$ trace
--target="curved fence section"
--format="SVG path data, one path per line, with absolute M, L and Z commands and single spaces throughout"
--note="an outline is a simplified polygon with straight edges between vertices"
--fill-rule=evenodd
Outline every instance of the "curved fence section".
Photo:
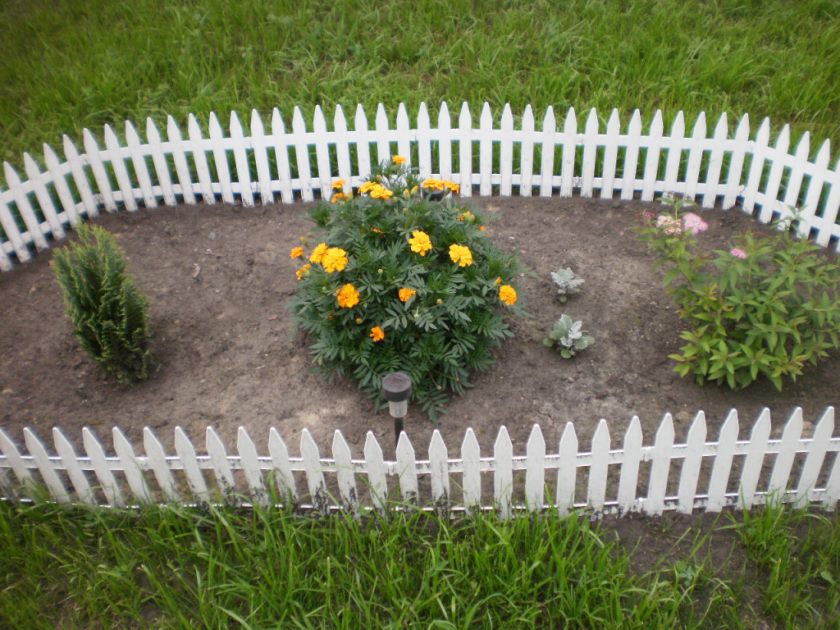
M 725 114 L 712 127 L 702 112 L 689 128 L 681 112 L 666 133 L 661 112 L 657 111 L 645 130 L 638 109 L 624 127 L 615 109 L 603 125 L 594 108 L 581 122 L 573 108 L 559 121 L 550 107 L 538 121 L 529 105 L 517 119 L 506 105 L 498 119 L 485 102 L 477 121 L 466 102 L 454 117 L 444 102 L 434 118 L 423 104 L 413 121 L 402 104 L 393 121 L 380 103 L 372 123 L 361 105 L 350 122 L 339 106 L 330 125 L 319 107 L 309 125 L 297 107 L 288 126 L 276 108 L 267 126 L 255 110 L 246 129 L 234 111 L 226 131 L 213 113 L 205 127 L 190 114 L 185 133 L 170 116 L 164 133 L 148 118 L 143 139 L 134 125 L 127 121 L 122 138 L 108 125 L 99 141 L 88 129 L 83 132 L 83 152 L 65 135 L 62 156 L 45 144 L 42 162 L 24 153 L 25 178 L 4 163 L 6 189 L 0 192 L 0 269 L 7 270 L 64 237 L 67 226 L 100 213 L 184 203 L 292 203 L 329 197 L 334 178 L 344 178 L 346 194 L 363 181 L 373 166 L 395 154 L 404 155 L 422 176 L 439 176 L 459 182 L 462 196 L 572 196 L 651 200 L 667 191 L 695 199 L 702 207 L 741 208 L 764 222 L 788 215 L 795 206 L 803 211 L 798 231 L 823 246 L 840 247 L 840 225 L 836 222 L 840 203 L 840 160 L 830 168 L 831 150 L 827 139 L 814 156 L 807 132 L 793 148 L 787 124 L 771 143 L 770 121 L 765 119 L 753 134 L 746 114 L 733 127 Z

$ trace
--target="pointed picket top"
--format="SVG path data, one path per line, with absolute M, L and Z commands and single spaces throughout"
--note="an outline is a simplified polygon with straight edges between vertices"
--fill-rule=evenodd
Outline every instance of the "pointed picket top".
M 523 130 L 529 130 L 533 131 L 535 127 L 535 119 L 532 106 L 529 104 L 527 104 L 523 112 L 522 116 L 521 123 Z
M 717 139 L 725 139 L 728 134 L 728 117 L 726 112 L 723 112 L 719 118 L 714 129 L 713 137 Z
M 463 462 L 463 477 L 462 481 L 464 506 L 468 512 L 472 512 L 474 508 L 480 506 L 481 498 L 480 447 L 476 436 L 471 426 L 465 433 L 461 448 L 461 458 Z
M 470 110 L 469 106 L 467 102 L 463 102 L 460 110 L 459 117 L 459 125 L 462 130 L 467 129 L 471 129 L 472 123 L 472 119 Z
M 640 111 L 635 108 L 628 125 L 627 136 L 627 145 L 622 172 L 621 200 L 629 200 L 633 199 L 636 189 L 636 175 L 638 168 L 639 154 L 641 145 L 642 127 L 642 120 Z
M 409 137 L 412 133 L 408 114 L 404 103 L 399 102 L 396 118 L 397 142 L 397 154 L 406 158 L 408 166 L 412 164 Z
M 804 203 L 803 219 L 798 226 L 800 236 L 805 237 L 809 232 L 809 225 L 813 222 L 813 218 L 817 213 L 825 179 L 825 173 L 828 169 L 831 152 L 830 141 L 826 139 L 817 153 L 814 163 L 814 169 L 816 173 L 811 179 Z M 830 237 L 831 229 L 827 226 L 820 229 L 820 238 L 816 239 L 819 244 L 827 244 Z M 828 210 L 828 204 L 825 209 Z M 829 225 L 833 224 L 832 220 Z
M 492 194 L 493 156 L 493 118 L 489 103 L 485 102 L 482 108 L 479 125 L 479 165 L 480 187 L 480 195 L 484 196 L 488 196 Z
M 24 430 L 24 439 L 27 449 L 35 462 L 43 480 L 53 498 L 59 502 L 70 502 L 70 496 L 66 490 L 63 482 L 55 469 L 43 444 L 33 431 L 26 427 Z
M 208 131 L 210 136 L 217 138 L 222 138 L 224 135 L 223 131 L 216 114 L 213 110 L 209 113 L 208 126 Z
M 301 433 L 300 444 L 300 451 L 306 475 L 308 489 L 312 505 L 317 511 L 326 512 L 329 506 L 329 499 L 327 495 L 326 484 L 321 466 L 319 450 L 316 443 L 308 429 L 304 428 Z
M 733 408 L 729 413 L 720 430 L 717 446 L 709 483 L 707 512 L 720 512 L 726 503 L 726 493 L 739 432 L 739 424 L 737 411 Z
M 61 166 L 57 155 L 50 145 L 43 143 L 43 148 L 44 158 L 46 166 L 54 185 L 62 207 L 71 226 L 77 225 L 80 220 L 76 207 L 76 203 L 71 192 Z
M 779 451 L 772 472 L 768 488 L 768 493 L 775 496 L 775 500 L 784 501 L 790 478 L 790 473 L 800 442 L 803 425 L 802 409 L 798 406 L 792 413 L 784 429 L 779 446 Z
M 358 497 L 350 447 L 339 430 L 335 430 L 332 443 L 332 452 L 335 463 L 337 481 L 341 503 L 345 509 L 355 512 L 358 508 Z
M 639 465 L 642 457 L 643 435 L 639 416 L 633 416 L 624 436 L 623 446 L 624 456 L 621 467 L 620 477 L 617 500 L 620 515 L 636 510 L 636 496 L 638 485 L 638 479 Z
M 236 180 L 234 180 L 238 185 L 241 203 L 243 207 L 254 207 L 254 200 L 250 168 L 250 162 L 246 151 L 249 144 L 253 147 L 253 140 L 249 143 L 245 138 L 242 125 L 236 112 L 231 110 L 229 126 L 236 173 Z M 255 162 L 259 159 L 255 157 Z
M 380 163 L 391 158 L 391 153 L 390 142 L 387 136 L 390 129 L 388 116 L 384 106 L 381 102 L 377 105 L 375 119 L 376 142 L 377 156 L 377 163 Z
M 120 142 L 113 128 L 108 123 L 104 127 L 104 135 L 105 145 L 110 157 L 110 163 L 114 173 L 122 199 L 122 203 L 128 211 L 136 211 L 138 208 L 133 192 L 133 186 L 128 175 L 124 160 L 120 155 L 122 147 Z
M 701 203 L 704 208 L 713 208 L 721 188 L 721 171 L 724 159 L 724 147 L 728 138 L 728 125 L 725 111 L 720 117 L 714 129 L 713 134 L 712 149 L 710 155 L 705 181 L 707 188 L 702 197 Z
M 421 101 L 418 108 L 418 112 L 417 116 L 418 126 L 420 128 L 426 129 L 430 128 L 431 121 L 427 106 L 425 102 Z
M 686 440 L 686 454 L 683 462 L 679 481 L 677 510 L 684 514 L 691 514 L 694 508 L 694 504 L 702 463 L 707 433 L 707 425 L 704 411 L 698 411 L 689 429 Z
M 369 125 L 366 114 L 365 110 L 361 104 L 357 104 L 355 111 L 354 118 L 354 127 L 356 131 L 362 130 L 366 131 L 369 129 Z
M 273 470 L 278 491 L 281 497 L 294 502 L 297 498 L 297 492 L 293 474 L 291 468 L 287 446 L 276 429 L 272 427 L 269 433 L 269 451 L 272 461 Z
M 245 428 L 240 426 L 237 431 L 237 452 L 239 453 L 240 461 L 245 477 L 249 494 L 253 502 L 262 505 L 268 505 L 268 499 L 261 469 L 257 447 Z
M 761 473 L 771 430 L 771 414 L 769 409 L 764 407 L 752 428 L 746 454 L 742 466 L 742 473 L 738 491 L 739 495 L 735 507 L 746 509 L 751 508 L 754 503 L 756 490 Z
M 421 180 L 431 176 L 433 172 L 431 142 L 431 120 L 425 102 L 421 102 L 417 114 L 417 125 L 416 130 L 418 162 L 415 166 L 418 168 L 418 173 Z
M 279 108 L 276 107 L 272 109 L 272 117 L 271 122 L 272 134 L 279 135 L 286 135 L 286 125 Z
M 143 432 L 143 442 L 149 465 L 166 500 L 172 502 L 180 501 L 180 496 L 177 490 L 176 484 L 169 467 L 164 449 L 160 442 L 149 427 L 144 427 Z
M 755 141 L 758 144 L 765 145 L 769 145 L 769 142 L 771 133 L 770 125 L 770 121 L 769 117 L 765 117 L 762 121 L 756 136 Z
M 652 515 L 660 515 L 664 509 L 664 501 L 669 473 L 675 432 L 671 413 L 666 413 L 657 431 L 651 459 L 650 477 L 648 487 L 648 496 L 644 506 L 645 513 Z
M 577 122 L 576 113 L 574 107 L 569 107 L 564 122 L 564 133 L 569 134 L 573 134 L 577 133 Z
M 229 127 L 231 133 L 231 137 L 244 137 L 243 128 L 237 113 L 235 110 L 231 110 L 230 114 L 230 118 Z
M 34 158 L 28 153 L 23 153 L 25 171 L 36 197 L 39 206 L 50 227 L 54 238 L 59 239 L 65 238 L 65 231 L 63 226 L 57 215 L 58 214 L 51 197 L 42 178 L 42 174 L 39 166 Z
M 251 113 L 250 123 L 251 135 L 257 137 L 257 136 L 261 137 L 265 135 L 265 128 L 261 116 L 259 112 L 256 108 L 252 108 Z
M 685 116 L 683 111 L 679 110 L 676 115 L 672 123 L 671 130 L 671 135 L 674 137 L 683 137 L 685 133 Z
M 389 128 L 389 122 L 387 113 L 384 105 L 381 101 L 376 108 L 375 121 L 375 125 L 378 130 L 384 130 Z
M 294 133 L 298 134 L 306 132 L 306 123 L 301 109 L 298 105 L 293 108 L 292 123 L 292 129 Z
M 649 129 L 649 135 L 661 136 L 664 132 L 664 117 L 661 110 L 657 109 L 654 113 Z
M 35 215 L 27 196 L 22 190 L 22 185 L 20 177 L 10 163 L 4 162 L 3 164 L 6 183 L 8 187 L 12 192 L 20 214 L 38 250 L 45 250 L 49 247 L 46 239 L 41 229 L 40 222 Z
M 96 505 L 96 498 L 85 474 L 80 467 L 75 450 L 69 441 L 57 427 L 52 428 L 53 440 L 57 453 L 74 488 L 81 502 L 90 505 Z
M 450 487 L 448 467 L 448 450 L 439 431 L 436 428 L 433 432 L 429 448 L 429 455 L 432 499 L 438 508 L 443 508 L 449 500 L 450 494 Z
M 146 117 L 146 136 L 149 150 L 150 150 L 155 173 L 161 189 L 164 204 L 170 206 L 176 206 L 177 202 L 174 190 L 172 187 L 172 177 L 166 156 L 163 151 L 161 135 L 154 121 L 151 117 Z M 172 147 L 172 155 L 176 151 L 176 147 Z
M 723 208 L 726 209 L 733 207 L 738 196 L 742 193 L 744 188 L 741 184 L 742 174 L 745 157 L 749 144 L 749 138 L 750 128 L 749 117 L 745 113 L 740 120 L 736 128 L 734 140 L 734 148 L 731 155 L 728 171 L 726 175 L 726 193 L 723 200 Z
M 253 152 L 257 173 L 257 182 L 261 205 L 269 205 L 274 203 L 275 199 L 272 187 L 272 178 L 270 169 L 268 152 L 271 147 L 268 142 L 263 122 L 257 109 L 251 109 L 250 129 Z
M 794 154 L 794 161 L 784 199 L 785 204 L 791 206 L 796 206 L 797 204 L 799 193 L 810 153 L 810 135 L 806 130 L 802 135 L 796 147 Z
M 676 192 L 678 181 L 680 166 L 682 159 L 682 150 L 684 145 L 685 129 L 685 119 L 683 111 L 679 110 L 671 126 L 670 136 L 663 145 L 667 147 L 667 155 L 663 187 L 665 192 Z
M 219 487 L 225 496 L 225 498 L 229 498 L 235 491 L 235 482 L 224 444 L 212 427 L 208 426 L 205 433 L 205 439 L 207 451 Z
M 142 503 L 150 503 L 152 499 L 151 493 L 144 477 L 142 469 L 134 452 L 133 447 L 126 437 L 117 427 L 112 428 L 112 438 L 115 452 L 122 466 L 123 473 L 130 489 L 135 498 Z
M 735 135 L 738 140 L 742 138 L 748 138 L 750 126 L 748 114 L 743 114 L 739 121 L 737 126 Z
M 563 133 L 561 172 L 561 186 L 560 197 L 571 197 L 573 191 L 575 172 L 575 157 L 577 142 L 577 121 L 574 108 L 570 107 L 564 120 Z
M 81 157 L 77 148 L 69 136 L 65 134 L 62 138 L 63 149 L 67 162 L 70 166 L 73 180 L 80 195 L 86 214 L 90 217 L 94 217 L 98 215 L 98 207 L 93 195 L 84 166 L 87 162 Z
M 451 127 L 451 117 L 449 111 L 448 105 L 446 101 L 442 101 L 439 109 L 438 116 L 438 127 L 448 129 Z
M 551 197 L 553 192 L 554 163 L 555 149 L 555 140 L 557 125 L 556 118 L 552 106 L 548 106 L 542 121 L 541 146 L 540 197 Z M 564 148 L 564 157 L 566 149 Z
M 419 491 L 416 470 L 416 460 L 415 451 L 407 435 L 404 431 L 400 433 L 396 448 L 397 470 L 399 481 L 400 493 L 403 501 L 407 503 L 417 502 L 419 496 Z
M 512 467 L 513 449 L 512 443 L 506 427 L 502 425 L 499 430 L 494 446 L 495 469 L 494 474 L 494 497 L 499 517 L 504 520 L 511 517 L 513 485 L 513 471 Z
M 313 124 L 312 128 L 314 132 L 321 134 L 326 133 L 327 129 L 327 125 L 326 120 L 321 107 L 319 104 L 316 104 L 314 109 L 313 116 Z
M 834 431 L 834 407 L 827 407 L 820 419 L 815 426 L 811 440 L 808 444 L 808 453 L 802 468 L 796 492 L 795 503 L 800 507 L 807 505 L 816 486 L 821 469 L 827 452 L 827 448 Z
M 534 424 L 526 445 L 526 469 L 525 492 L 526 507 L 533 512 L 542 510 L 544 501 L 546 444 L 539 425 Z
M 192 494 L 201 501 L 205 503 L 209 502 L 211 497 L 202 472 L 198 463 L 194 446 L 186 434 L 180 426 L 176 426 L 174 430 L 174 441 L 175 451 L 182 463 L 187 483 Z
M 215 194 L 213 190 L 212 183 L 207 158 L 205 145 L 206 145 L 199 122 L 194 114 L 189 114 L 188 119 L 188 134 L 192 147 L 192 156 L 194 161 L 199 182 L 202 198 L 205 204 L 211 205 L 216 203 Z
M 692 137 L 696 139 L 705 139 L 707 130 L 706 117 L 705 112 L 701 111 L 696 118 L 695 123 L 692 129 Z
M 612 198 L 615 186 L 615 182 L 617 159 L 617 151 L 618 137 L 621 131 L 618 110 L 614 108 L 611 112 L 607 122 L 604 144 L 605 148 L 601 174 L 602 180 L 600 191 L 600 197 L 608 199 Z
M 574 508 L 576 489 L 576 482 L 578 447 L 578 441 L 573 422 L 567 422 L 559 443 L 559 458 L 556 497 L 556 504 L 560 515 L 565 514 Z
M 4 456 L 15 474 L 20 484 L 24 486 L 30 485 L 34 482 L 32 476 L 16 445 L 0 427 L 0 451 Z
M 590 109 L 585 125 L 585 135 L 593 135 L 599 133 L 599 121 L 597 111 L 594 107 Z
M 227 152 L 224 147 L 223 143 L 225 136 L 217 116 L 212 110 L 209 115 L 209 122 L 208 127 L 213 157 L 216 169 L 216 183 L 220 184 L 222 199 L 224 203 L 233 204 L 234 200 L 229 169 Z
M 272 141 L 276 162 L 277 176 L 279 180 L 281 199 L 283 203 L 294 203 L 294 195 L 292 187 L 291 169 L 288 150 L 290 143 L 286 130 L 286 126 L 279 109 L 275 107 L 272 111 L 271 126 L 271 131 Z
M 183 202 L 191 205 L 195 204 L 196 200 L 192 185 L 192 178 L 184 149 L 182 135 L 179 127 L 174 118 L 170 114 L 166 121 L 166 131 L 172 157 L 174 162 L 177 179 L 180 186 Z M 168 172 L 168 165 L 166 160 L 161 153 L 162 164 L 158 170 Z
M 387 499 L 387 484 L 383 453 L 381 448 L 372 431 L 367 431 L 365 442 L 363 449 L 368 477 L 368 481 L 371 498 L 375 508 L 380 512 L 384 511 Z
M 321 199 L 329 199 L 331 196 L 332 179 L 330 162 L 329 147 L 327 143 L 327 125 L 326 120 L 320 105 L 316 105 L 313 116 L 313 131 L 316 155 L 316 161 L 318 172 L 318 179 L 320 186 Z
M 459 142 L 459 176 L 460 192 L 461 196 L 467 198 L 472 196 L 472 190 L 473 140 L 471 115 L 468 104 L 463 102 L 459 117 L 459 126 L 457 138 Z
M 132 163 L 141 192 L 145 207 L 150 208 L 154 208 L 158 206 L 157 199 L 153 191 L 151 179 L 148 170 L 143 152 L 143 147 L 139 135 L 131 121 L 125 120 L 125 128 L 126 144 L 129 149 Z M 129 188 L 129 193 L 133 195 L 130 189 L 132 187 L 126 171 L 125 175 Z M 120 159 L 124 171 L 125 166 Z M 149 144 L 144 145 L 148 148 Z
M 336 139 L 335 145 L 337 156 L 338 177 L 344 180 L 344 184 L 341 191 L 349 195 L 352 193 L 352 171 L 350 151 L 351 136 L 348 132 L 347 121 L 341 106 L 337 103 L 335 110 L 333 121 Z
M 764 118 L 759 128 L 753 143 L 752 152 L 752 158 L 746 184 L 743 190 L 743 212 L 751 213 L 754 209 L 759 186 L 763 175 L 770 135 L 770 123 L 769 118 Z
M 705 112 L 701 111 L 696 120 L 692 130 L 691 139 L 692 140 L 689 146 L 689 155 L 687 163 L 685 179 L 686 185 L 684 195 L 689 199 L 694 199 L 697 191 L 697 184 L 699 180 L 706 138 L 706 121 Z
M 607 476 L 611 439 L 606 419 L 600 419 L 592 439 L 591 457 L 592 459 L 589 474 L 587 504 L 597 513 L 603 509 L 605 503 Z
M 520 175 L 519 196 L 528 197 L 532 196 L 533 178 L 533 146 L 538 137 L 535 131 L 535 123 L 533 111 L 530 105 L 527 105 L 523 113 L 521 120 L 520 165 Z
M 790 142 L 790 127 L 788 124 L 784 124 L 784 125 L 778 136 L 775 144 L 775 148 L 779 151 L 786 153 L 788 149 Z
M 107 457 L 101 444 L 91 429 L 83 427 L 82 431 L 83 447 L 90 460 L 101 489 L 109 506 L 116 507 L 123 507 L 125 503 L 121 490 L 108 464 Z

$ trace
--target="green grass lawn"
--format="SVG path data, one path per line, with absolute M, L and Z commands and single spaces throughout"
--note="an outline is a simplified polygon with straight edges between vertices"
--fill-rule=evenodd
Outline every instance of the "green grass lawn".
M 539 112 L 551 104 L 560 114 L 568 107 L 597 107 L 605 117 L 614 106 L 626 114 L 639 107 L 648 117 L 659 107 L 669 120 L 680 108 L 693 115 L 702 110 L 715 117 L 724 111 L 794 124 L 794 137 L 807 128 L 820 140 L 840 141 L 840 4 L 834 0 L 770 0 L 623 2 L 572 0 L 565 2 L 493 2 L 438 0 L 279 2 L 208 0 L 200 2 L 137 0 L 127 3 L 102 0 L 57 3 L 50 0 L 13 0 L 0 7 L 0 157 L 19 165 L 21 151 L 39 152 L 43 141 L 57 146 L 63 133 L 79 138 L 81 128 L 172 114 L 182 121 L 190 111 L 205 117 L 211 111 L 280 109 L 288 116 L 295 104 L 309 112 L 319 103 L 327 107 L 406 103 L 413 112 L 420 101 L 501 105 L 509 101 L 518 114 L 530 102 Z

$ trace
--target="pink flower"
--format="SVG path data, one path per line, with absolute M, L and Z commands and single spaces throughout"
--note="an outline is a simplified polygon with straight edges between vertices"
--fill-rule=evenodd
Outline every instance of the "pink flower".
M 746 259 L 747 255 L 745 251 L 739 248 L 732 248 L 729 253 L 734 256 L 741 259 Z
M 649 211 L 642 211 L 642 216 L 645 221 L 652 221 L 654 217 L 653 213 Z
M 665 234 L 677 234 L 682 231 L 681 222 L 679 219 L 665 215 L 659 215 L 656 222 L 656 226 L 662 229 Z
M 684 215 L 684 221 L 685 229 L 695 235 L 708 229 L 708 224 L 703 221 L 701 217 L 694 213 L 689 212 Z

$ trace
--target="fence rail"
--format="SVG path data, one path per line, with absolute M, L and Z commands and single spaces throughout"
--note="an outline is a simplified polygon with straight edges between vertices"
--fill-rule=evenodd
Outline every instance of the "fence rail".
M 54 501 L 116 506 L 155 502 L 200 502 L 229 501 L 247 504 L 281 502 L 312 510 L 384 511 L 390 506 L 412 504 L 424 509 L 459 510 L 497 509 L 503 519 L 520 510 L 537 511 L 550 506 L 563 513 L 583 507 L 594 514 L 639 512 L 656 516 L 669 509 L 689 514 L 698 509 L 714 512 L 728 506 L 746 509 L 772 498 L 801 506 L 815 504 L 832 511 L 840 499 L 840 436 L 834 436 L 834 408 L 828 407 L 814 426 L 805 431 L 801 409 L 794 410 L 777 439 L 771 439 L 771 416 L 767 408 L 759 415 L 746 440 L 739 440 L 740 426 L 736 410 L 730 411 L 715 441 L 708 441 L 705 414 L 699 411 L 689 429 L 684 443 L 676 443 L 672 416 L 666 413 L 651 443 L 645 445 L 639 417 L 633 417 L 624 434 L 621 448 L 614 448 L 608 424 L 602 419 L 593 434 L 589 451 L 580 451 L 574 424 L 568 422 L 557 445 L 549 448 L 538 424 L 533 427 L 523 455 L 513 455 L 513 445 L 505 427 L 500 428 L 490 456 L 483 456 L 475 433 L 468 429 L 460 446 L 460 458 L 452 458 L 438 430 L 431 437 L 427 459 L 419 459 L 406 433 L 401 434 L 393 460 L 387 460 L 377 439 L 368 432 L 361 459 L 355 459 L 340 431 L 335 431 L 330 458 L 324 458 L 309 431 L 302 431 L 298 455 L 294 457 L 278 432 L 271 428 L 267 443 L 259 448 L 244 428 L 239 428 L 234 456 L 211 427 L 206 429 L 205 454 L 200 454 L 182 429 L 174 429 L 174 454 L 168 454 L 151 428 L 144 429 L 142 455 L 116 427 L 110 455 L 89 428 L 82 431 L 83 456 L 78 456 L 72 442 L 58 429 L 53 429 L 54 456 L 32 430 L 23 430 L 27 455 L 0 429 L 0 477 L 7 497 L 32 498 L 43 485 Z
M 791 152 L 789 127 L 785 125 L 772 143 L 769 119 L 764 119 L 751 140 L 749 116 L 744 115 L 732 131 L 725 113 L 710 132 L 704 112 L 699 115 L 689 131 L 681 111 L 666 134 L 661 111 L 656 111 L 645 134 L 640 112 L 636 109 L 624 131 L 616 109 L 603 126 L 594 108 L 581 125 L 573 108 L 561 122 L 549 107 L 539 124 L 530 105 L 515 122 L 510 106 L 504 107 L 497 127 L 489 104 L 482 106 L 477 128 L 466 102 L 455 120 L 444 102 L 433 127 L 429 109 L 422 103 L 413 126 L 405 106 L 399 105 L 393 127 L 384 106 L 378 105 L 372 127 L 362 106 L 357 106 L 351 127 L 341 107 L 337 107 L 330 127 L 321 109 L 316 107 L 309 129 L 299 108 L 295 108 L 289 128 L 276 108 L 267 127 L 255 110 L 246 129 L 234 111 L 226 133 L 215 113 L 204 130 L 194 115 L 188 117 L 186 135 L 170 116 L 163 135 L 152 118 L 146 120 L 144 140 L 131 122 L 126 122 L 123 139 L 107 124 L 100 141 L 85 128 L 82 153 L 66 135 L 63 140 L 63 159 L 46 144 L 42 163 L 24 153 L 25 180 L 7 163 L 3 164 L 7 189 L 0 191 L 0 270 L 31 259 L 33 250 L 47 249 L 51 240 L 64 238 L 67 226 L 99 213 L 185 203 L 241 202 L 244 206 L 326 198 L 336 177 L 346 179 L 345 193 L 361 183 L 374 165 L 396 153 L 406 156 L 423 176 L 441 176 L 459 182 L 462 195 L 581 196 L 649 200 L 664 192 L 680 193 L 697 200 L 704 208 L 740 206 L 763 222 L 788 215 L 792 206 L 805 210 L 798 230 L 821 245 L 840 247 L 840 160 L 830 169 L 831 150 L 827 139 L 812 158 L 810 136 L 806 132 Z

